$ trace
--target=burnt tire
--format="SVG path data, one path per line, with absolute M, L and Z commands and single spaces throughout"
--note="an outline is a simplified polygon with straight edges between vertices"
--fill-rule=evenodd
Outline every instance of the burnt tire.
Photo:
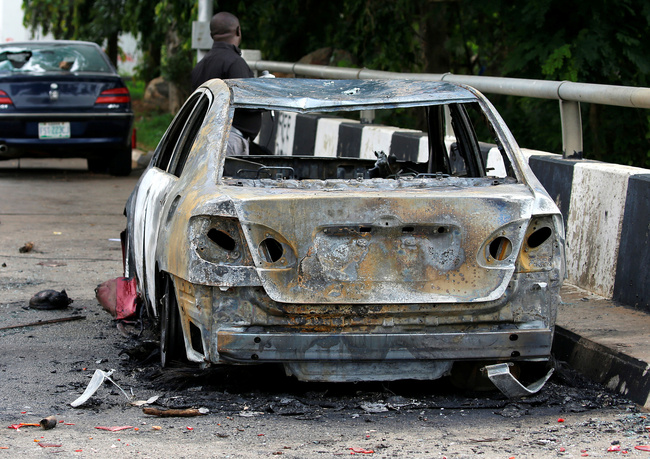
M 161 300 L 160 329 L 160 354 L 162 367 L 168 367 L 173 360 L 180 361 L 186 360 L 186 354 L 181 324 L 178 305 L 172 280 L 168 276 L 165 281 L 164 295 Z
M 132 169 L 132 150 L 130 146 L 129 147 L 122 149 L 115 153 L 110 160 L 108 166 L 108 171 L 110 175 L 117 176 L 127 176 L 131 173 Z

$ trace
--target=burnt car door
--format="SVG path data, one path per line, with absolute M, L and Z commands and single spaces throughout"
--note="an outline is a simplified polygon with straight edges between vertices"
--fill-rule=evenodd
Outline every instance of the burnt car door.
M 209 105 L 209 95 L 198 91 L 188 99 L 166 132 L 155 153 L 151 164 L 143 176 L 139 184 L 132 217 L 134 236 L 133 252 L 139 288 L 145 295 L 147 304 L 152 314 L 157 317 L 156 292 L 156 275 L 157 271 L 156 256 L 158 237 L 161 226 L 161 220 L 167 200 L 183 169 L 186 160 Z

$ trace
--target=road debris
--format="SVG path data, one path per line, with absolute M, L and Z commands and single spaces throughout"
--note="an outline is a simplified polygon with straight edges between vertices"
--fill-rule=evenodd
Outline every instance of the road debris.
M 39 424 L 43 429 L 47 430 L 52 429 L 56 427 L 58 423 L 58 420 L 53 416 L 49 416 L 42 419 Z
M 32 297 L 29 302 L 29 307 L 33 309 L 44 310 L 65 309 L 74 301 L 68 297 L 68 296 L 64 288 L 60 293 L 55 290 L 48 289 L 39 292 Z
M 38 444 L 39 446 L 44 448 L 49 447 L 57 448 L 62 447 L 62 444 L 48 443 L 42 442 L 38 442 Z
M 139 300 L 135 278 L 118 277 L 99 284 L 95 290 L 96 298 L 103 308 L 107 311 L 117 320 L 122 320 L 135 317 Z
M 97 369 L 94 374 L 89 384 L 83 394 L 78 398 L 69 404 L 73 407 L 77 407 L 84 403 L 97 391 L 99 387 L 103 384 L 104 380 L 107 380 L 114 384 L 125 396 L 130 402 L 131 398 L 115 381 L 113 381 L 110 377 L 115 370 L 111 370 L 107 372 Z
M 87 318 L 85 316 L 77 315 L 78 316 L 73 316 L 62 318 L 53 319 L 47 320 L 41 320 L 24 324 L 20 324 L 16 325 L 1 327 L 0 330 L 5 330 L 19 328 L 35 326 L 51 324 L 63 322 L 74 321 L 83 319 Z
M 359 405 L 361 409 L 368 413 L 380 413 L 389 411 L 389 410 L 385 403 L 374 403 L 364 402 Z
M 37 265 L 47 267 L 60 267 L 67 266 L 67 263 L 63 262 L 55 261 L 43 261 L 45 262 L 41 262 L 37 263 Z
M 353 452 L 351 453 L 358 454 L 374 454 L 374 451 L 372 450 L 368 450 L 363 448 L 357 447 L 349 447 L 351 448 L 347 448 Z
M 527 387 L 523 386 L 510 371 L 510 368 L 513 364 L 510 362 L 484 366 L 483 370 L 486 372 L 489 379 L 503 394 L 509 398 L 519 398 L 531 396 L 538 393 L 555 371 L 552 367 L 544 377 Z
M 18 430 L 23 427 L 38 427 L 41 425 L 37 423 L 20 423 L 18 424 L 13 424 L 8 426 L 8 428 Z
M 19 248 L 19 252 L 22 253 L 27 253 L 31 252 L 34 248 L 35 245 L 34 242 L 26 242 L 23 246 Z
M 95 429 L 109 431 L 113 432 L 131 429 L 134 427 L 132 426 L 109 426 L 111 427 L 103 426 L 96 426 Z
M 131 402 L 132 407 L 133 406 L 138 406 L 149 405 L 154 403 L 161 397 L 158 395 L 154 396 L 149 398 L 149 399 L 142 401 L 142 400 Z
M 152 407 L 143 407 L 143 413 L 149 415 L 161 417 L 190 417 L 206 415 L 210 411 L 206 408 L 190 409 L 160 409 Z

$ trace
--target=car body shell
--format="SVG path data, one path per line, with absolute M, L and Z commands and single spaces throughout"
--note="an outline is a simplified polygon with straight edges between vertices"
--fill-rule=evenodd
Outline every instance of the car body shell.
M 95 169 L 109 168 L 119 176 L 130 172 L 133 116 L 129 93 L 123 81 L 103 51 L 95 43 L 74 41 L 35 41 L 31 42 L 14 42 L 0 45 L 0 159 L 7 159 L 27 157 L 80 157 L 88 159 L 96 165 Z
M 540 361 L 549 358 L 560 287 L 564 278 L 564 230 L 559 210 L 530 170 L 509 130 L 489 102 L 473 88 L 437 82 L 381 80 L 352 81 L 247 79 L 207 82 L 190 97 L 166 134 L 127 203 L 126 275 L 137 278 L 139 289 L 152 316 L 159 316 L 165 278 L 172 286 L 177 301 L 185 353 L 191 361 L 213 363 L 282 363 L 288 373 L 309 381 L 348 381 L 438 378 L 451 372 L 454 362 Z M 489 177 L 477 152 L 475 176 L 440 173 L 430 164 L 414 174 L 372 177 L 373 162 L 344 158 L 260 156 L 231 158 L 224 155 L 234 109 L 313 113 L 412 107 L 448 107 L 455 115 L 459 143 L 477 145 L 463 129 L 463 104 L 475 104 L 490 123 L 509 171 L 506 177 Z

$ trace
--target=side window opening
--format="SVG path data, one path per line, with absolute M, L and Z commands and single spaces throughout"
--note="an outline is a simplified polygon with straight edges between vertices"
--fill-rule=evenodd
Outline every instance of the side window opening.
M 450 158 L 450 163 L 452 166 L 451 175 L 477 177 L 481 177 L 485 176 L 485 167 L 473 126 L 464 106 L 460 104 L 450 104 L 449 109 L 451 120 L 451 124 L 455 141 L 451 143 L 448 153 Z
M 482 158 L 485 165 L 486 176 L 499 178 L 510 177 L 516 177 L 512 164 L 494 128 L 478 105 L 479 104 L 467 104 L 467 113 L 472 122 L 475 127 L 475 132 L 478 139 Z
M 195 94 L 184 104 L 179 113 L 175 118 L 160 142 L 154 155 L 153 166 L 166 171 L 168 169 L 174 148 L 178 141 L 188 120 L 190 115 L 201 94 Z
M 178 177 L 180 176 L 182 172 L 190 152 L 209 106 L 210 102 L 206 94 L 199 101 L 192 112 L 180 137 L 177 142 L 174 156 L 170 162 L 169 172 Z

